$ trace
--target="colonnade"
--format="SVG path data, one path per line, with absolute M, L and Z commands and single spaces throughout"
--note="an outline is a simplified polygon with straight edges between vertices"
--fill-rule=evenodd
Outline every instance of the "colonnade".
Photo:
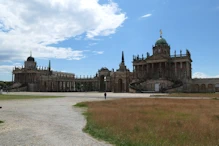
M 81 79 L 83 80 L 76 80 L 75 83 L 75 91 L 98 91 L 99 89 L 99 82 L 96 80 L 88 80 L 88 81 Z
M 16 82 L 25 83 L 36 83 L 37 82 L 37 78 L 36 73 L 16 73 L 14 77 L 14 81 Z M 13 79 L 12 80 L 13 82 Z
M 50 91 L 65 92 L 74 91 L 75 89 L 75 82 L 73 81 L 61 81 L 47 80 L 47 81 L 45 80 L 41 82 L 39 86 L 40 86 L 39 89 L 41 91 Z
M 133 66 L 134 74 L 135 78 L 171 78 L 175 77 L 180 79 L 185 78 L 191 78 L 191 65 L 188 61 L 186 62 L 180 61 L 176 61 L 172 62 L 155 62 L 143 64 L 138 64 Z

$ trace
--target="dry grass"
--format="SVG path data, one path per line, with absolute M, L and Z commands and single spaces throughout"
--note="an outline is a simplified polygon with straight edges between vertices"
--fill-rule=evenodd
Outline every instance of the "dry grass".
M 97 102 L 92 102 L 86 103 L 88 107 L 87 118 L 88 122 L 84 130 L 95 137 L 103 139 L 117 145 L 131 146 L 160 145 L 219 145 L 219 100 L 203 100 L 181 99 L 121 99 L 119 100 Z
M 215 98 L 219 98 L 219 94 L 217 93 L 172 93 L 164 96 L 169 97 L 199 97 L 197 98 L 202 97 L 208 97 Z

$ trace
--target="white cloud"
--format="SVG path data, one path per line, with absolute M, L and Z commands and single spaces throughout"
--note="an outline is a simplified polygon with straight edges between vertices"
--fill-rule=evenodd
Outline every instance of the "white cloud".
M 12 73 L 12 71 L 15 66 L 13 65 L 1 65 L 0 68 L 0 73 L 3 74 Z
M 118 5 L 110 0 L 108 3 L 100 5 L 97 0 L 33 0 L 29 1 L 26 0 L 0 1 L 0 46 L 1 50 L 0 57 L 0 61 L 19 60 L 25 60 L 31 49 L 34 57 L 41 58 L 55 58 L 72 60 L 73 59 L 79 60 L 85 57 L 82 50 L 75 50 L 71 48 L 57 47 L 52 47 L 51 44 L 55 44 L 75 36 L 76 39 L 81 39 L 83 34 L 89 39 L 94 39 L 99 36 L 107 36 L 116 32 L 116 29 L 122 25 L 126 18 L 126 16 L 120 9 Z
M 142 16 L 140 17 L 142 18 L 146 18 L 152 16 L 152 14 L 146 14 Z
M 19 67 L 19 68 L 23 66 L 19 63 L 15 63 L 11 65 L 0 65 L 0 79 L 1 81 L 3 76 L 12 74 L 13 68 L 18 67 Z
M 200 72 L 195 72 L 192 77 L 193 78 L 219 78 L 219 75 L 214 76 L 210 76 Z
M 104 53 L 104 51 L 93 51 L 93 53 L 98 54 L 99 54 L 99 55 Z

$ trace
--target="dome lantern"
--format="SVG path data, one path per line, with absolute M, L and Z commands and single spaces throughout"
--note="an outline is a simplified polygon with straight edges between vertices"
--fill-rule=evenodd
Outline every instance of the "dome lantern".
M 160 38 L 156 41 L 155 46 L 162 45 L 168 45 L 167 41 L 162 37 L 162 30 L 160 30 Z

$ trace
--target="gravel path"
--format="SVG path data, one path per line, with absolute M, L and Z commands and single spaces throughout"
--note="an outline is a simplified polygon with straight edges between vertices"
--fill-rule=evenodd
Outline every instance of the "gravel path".
M 86 121 L 82 114 L 82 109 L 73 107 L 73 105 L 79 102 L 86 101 L 92 101 L 103 100 L 103 93 L 94 93 L 96 92 L 88 93 L 57 93 L 22 92 L 14 93 L 16 92 L 8 94 L 29 95 L 47 95 L 51 96 L 55 95 L 60 96 L 67 96 L 63 98 L 33 99 L 9 100 L 0 100 L 0 104 L 3 108 L 0 111 L 0 120 L 4 120 L 6 122 L 0 125 L 0 146 L 9 146 L 28 145 L 57 146 L 101 146 L 110 145 L 105 142 L 96 140 L 87 134 L 82 132 L 82 130 L 86 123 Z M 155 98 L 150 96 L 151 94 L 120 93 L 107 93 L 107 99 L 126 98 L 134 98 L 138 97 Z M 195 99 L 200 99 L 198 98 L 192 98 Z
M 28 145 L 32 145 L 67 146 L 101 146 L 110 145 L 105 142 L 96 140 L 87 134 L 82 132 L 82 130 L 86 123 L 85 119 L 81 113 L 83 109 L 79 109 L 71 106 L 78 102 L 92 100 L 102 100 L 102 98 L 83 98 L 67 97 L 62 98 L 40 99 L 14 100 L 10 100 L 0 101 L 0 106 L 4 107 L 0 111 L 0 120 L 4 120 L 6 122 L 0 125 L 0 146 Z

